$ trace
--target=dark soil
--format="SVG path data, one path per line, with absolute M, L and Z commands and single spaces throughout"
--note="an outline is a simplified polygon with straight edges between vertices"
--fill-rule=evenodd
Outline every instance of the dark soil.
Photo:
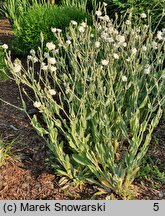
M 6 142 L 10 142 L 14 139 L 16 139 L 10 152 L 10 156 L 0 168 L 0 199 L 20 200 L 25 199 L 25 200 L 40 199 L 54 200 L 61 199 L 105 199 L 105 196 L 94 196 L 97 190 L 97 186 L 86 185 L 81 188 L 71 186 L 65 190 L 60 189 L 58 185 L 59 178 L 55 176 L 49 164 L 45 164 L 45 160 L 49 157 L 49 152 L 44 142 L 36 133 L 31 126 L 29 121 L 26 115 L 13 107 L 0 102 L 0 134 Z M 149 184 L 146 180 L 143 185 L 138 178 L 134 183 L 133 186 L 134 199 L 152 200 L 153 199 L 165 199 L 165 186 L 159 182 L 155 182 L 157 186 Z M 158 141 L 157 146 L 153 139 L 150 150 L 148 152 L 148 156 L 152 157 L 152 158 L 155 163 L 159 162 L 165 171 L 165 125 L 163 119 L 159 125 L 154 134 Z M 0 97 L 12 104 L 21 107 L 21 103 L 18 90 L 16 84 L 12 81 L 0 81 Z M 12 37 L 12 32 L 8 20 L 2 19 L 0 22 L 0 42 L 9 44 Z M 113 194 L 108 194 L 114 199 L 121 199 Z

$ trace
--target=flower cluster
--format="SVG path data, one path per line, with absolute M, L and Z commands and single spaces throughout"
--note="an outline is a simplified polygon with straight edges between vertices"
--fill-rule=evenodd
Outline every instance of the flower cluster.
M 51 28 L 51 31 L 54 33 L 61 33 L 63 31 L 61 29 L 55 28 Z
M 165 28 L 160 31 L 157 31 L 157 39 L 160 41 L 165 41 Z
M 17 58 L 14 62 L 12 69 L 13 73 L 15 74 L 20 73 L 22 68 L 21 61 L 18 59 Z
M 108 43 L 113 44 L 113 46 L 117 48 L 121 47 L 125 47 L 127 46 L 126 39 L 124 34 L 120 33 L 119 32 L 114 26 L 112 20 L 111 21 L 108 15 L 106 15 L 102 16 L 102 12 L 100 11 L 96 11 L 96 14 L 98 18 L 100 21 L 97 26 L 97 31 L 99 32 L 100 36 L 100 37 L 103 41 Z M 127 23 L 128 25 L 128 21 L 127 19 Z
M 86 22 L 82 22 L 78 28 L 79 32 L 81 32 L 81 33 L 85 32 L 85 28 L 87 27 L 87 23 Z
M 53 42 L 49 42 L 46 44 L 46 48 L 47 47 L 49 51 L 54 50 L 56 46 L 55 45 Z
M 5 51 L 6 50 L 8 49 L 8 45 L 7 44 L 3 44 L 2 47 Z

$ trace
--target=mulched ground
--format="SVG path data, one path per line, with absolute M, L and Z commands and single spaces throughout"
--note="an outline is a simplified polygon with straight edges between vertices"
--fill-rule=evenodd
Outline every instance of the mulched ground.
M 94 194 L 97 190 L 97 186 L 86 185 L 82 188 L 69 187 L 67 190 L 62 190 L 58 185 L 59 178 L 54 175 L 53 171 L 49 165 L 45 163 L 45 159 L 49 157 L 49 152 L 44 142 L 36 133 L 31 126 L 25 114 L 12 107 L 0 102 L 0 133 L 6 142 L 10 142 L 14 139 L 16 139 L 15 143 L 11 149 L 10 157 L 6 161 L 2 167 L 0 167 L 0 199 L 11 200 L 19 200 L 26 199 L 24 200 L 41 199 L 49 200 L 51 199 L 55 200 L 60 199 L 104 199 L 106 196 L 99 196 L 95 197 Z M 134 199 L 142 199 L 146 200 L 157 199 L 165 199 L 165 185 L 159 184 L 158 189 L 156 189 L 147 183 L 143 185 L 138 180 L 133 184 Z M 161 121 L 158 128 L 155 131 L 154 135 L 159 141 L 157 145 L 154 145 L 154 140 L 152 141 L 154 147 L 149 149 L 148 155 L 152 156 L 156 163 L 157 159 L 165 167 L 165 125 L 163 121 Z M 18 89 L 13 81 L 0 81 L 0 97 L 9 102 L 17 106 L 21 106 L 21 104 Z M 11 43 L 12 31 L 8 20 L 2 19 L 0 22 L 0 41 L 3 43 Z M 120 199 L 113 194 L 108 194 L 115 199 Z

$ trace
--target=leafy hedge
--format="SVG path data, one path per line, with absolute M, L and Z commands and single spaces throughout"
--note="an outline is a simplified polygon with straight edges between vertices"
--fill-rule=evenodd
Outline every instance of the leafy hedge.
M 5 55 L 3 50 L 1 46 L 0 47 L 0 80 L 4 80 L 7 79 L 7 76 L 1 71 L 7 68 L 6 67 L 4 59 Z
M 132 8 L 133 14 L 139 14 L 145 12 L 146 14 L 149 9 L 150 11 L 150 12 L 152 20 L 152 24 L 153 28 L 155 28 L 159 21 L 162 15 L 162 12 L 165 8 L 165 1 L 163 0 L 149 0 L 151 1 L 145 0 L 105 0 L 105 1 L 108 5 L 107 13 L 112 17 L 113 16 L 115 12 L 121 13 L 121 14 L 125 13 L 127 9 Z M 160 21 L 159 26 L 159 28 L 163 28 L 165 25 L 165 15 L 164 18 Z M 101 2 L 104 0 L 95 0 Z
M 55 39 L 53 35 L 50 31 L 51 28 L 55 28 L 62 29 L 64 33 L 67 26 L 68 26 L 71 20 L 74 20 L 78 22 L 78 23 L 87 18 L 91 23 L 90 18 L 90 17 L 86 12 L 81 10 L 74 7 L 63 6 L 49 5 L 43 4 L 45 5 L 41 5 L 37 4 L 30 8 L 23 18 L 20 23 L 20 30 L 15 29 L 15 33 L 16 39 L 15 37 L 13 48 L 19 53 L 24 55 L 28 53 L 30 49 L 37 49 L 40 45 L 40 33 L 42 32 L 44 35 L 44 40 L 45 42 L 50 41 L 55 41 Z

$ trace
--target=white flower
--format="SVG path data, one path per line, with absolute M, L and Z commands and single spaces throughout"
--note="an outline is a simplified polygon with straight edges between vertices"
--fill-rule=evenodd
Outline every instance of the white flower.
M 104 20 L 104 17 L 102 16 L 97 17 L 101 20 Z
M 106 7 L 108 4 L 105 2 L 103 2 L 103 5 Z
M 109 38 L 106 38 L 106 40 L 109 44 L 110 43 L 114 42 L 114 39 L 111 37 L 107 37 Z
M 114 29 L 114 34 L 118 35 L 117 34 L 119 33 L 117 29 Z
M 113 54 L 114 59 L 119 59 L 119 55 L 116 53 Z
M 57 33 L 61 33 L 62 31 L 62 29 L 58 29 L 57 27 L 56 31 Z
M 151 70 L 151 67 L 148 63 L 145 67 L 144 72 L 146 74 L 150 74 Z
M 71 44 L 71 40 L 66 40 L 66 44 L 70 45 Z
M 46 65 L 43 61 L 41 64 L 41 69 L 45 71 L 48 69 L 48 65 Z
M 140 33 L 141 29 L 140 28 L 136 28 L 136 33 Z
M 56 72 L 57 68 L 54 66 L 50 66 L 49 68 L 51 72 Z
M 2 47 L 3 49 L 7 50 L 8 49 L 8 45 L 7 44 L 3 44 Z
M 52 96 L 56 95 L 56 91 L 54 89 L 50 89 L 49 92 L 50 95 Z
M 131 33 L 133 36 L 137 33 L 136 32 L 135 30 L 132 30 Z
M 101 31 L 102 30 L 102 26 L 100 25 L 98 25 L 98 31 Z
M 46 65 L 45 62 L 41 62 L 41 68 Z
M 160 30 L 159 32 L 158 30 L 157 35 L 158 40 L 162 40 L 163 38 L 162 34 L 163 36 L 163 34 Z
M 122 45 L 123 45 L 124 48 L 125 46 L 126 48 L 127 44 L 125 41 Z
M 31 49 L 30 52 L 30 53 L 33 57 L 35 54 L 35 50 Z
M 78 30 L 82 33 L 86 30 L 85 29 L 83 26 L 79 26 Z
M 100 43 L 101 42 L 97 41 L 95 43 L 95 48 L 99 48 L 100 47 Z
M 33 104 L 34 107 L 36 108 L 40 108 L 41 107 L 41 103 L 37 101 L 36 100 Z
M 131 25 L 131 21 L 130 20 L 126 20 L 125 24 L 126 22 L 126 25 Z
M 153 41 L 152 44 L 153 49 L 158 49 L 158 45 L 157 42 Z
M 48 59 L 48 63 L 51 64 L 55 64 L 56 63 L 56 59 L 52 57 L 49 57 Z
M 13 72 L 15 73 L 19 73 L 21 70 L 21 65 L 17 64 L 15 64 L 15 66 L 13 68 Z
M 99 17 L 102 15 L 102 12 L 99 10 L 94 13 Z
M 87 23 L 86 22 L 82 22 L 80 25 L 85 28 L 87 25 Z
M 48 68 L 47 64 L 46 66 L 44 62 L 41 66 L 41 69 L 45 71 L 48 69 Z
M 55 28 L 51 28 L 51 31 L 54 33 L 56 33 L 57 29 Z
M 32 57 L 32 61 L 35 63 L 38 62 L 38 58 L 36 57 Z
M 109 36 L 107 32 L 102 32 L 101 37 L 102 39 L 106 40 L 108 37 Z
M 94 38 L 94 34 L 91 34 L 90 37 L 93 38 Z
M 109 31 L 109 28 L 108 27 L 104 27 L 104 31 L 107 32 Z
M 145 28 L 147 30 L 149 27 L 150 26 L 145 24 L 144 26 L 144 30 Z
M 123 82 L 127 82 L 127 80 L 128 80 L 126 76 L 122 76 L 122 80 Z
M 34 63 L 38 62 L 38 58 L 34 56 L 29 55 L 28 54 L 27 59 L 33 61 Z
M 77 25 L 77 22 L 73 20 L 72 19 L 70 23 L 73 25 Z
M 105 59 L 101 61 L 101 63 L 103 66 L 107 66 L 109 62 L 110 61 Z
M 120 47 L 120 43 L 115 43 L 113 44 L 114 48 L 119 48 Z
M 119 45 L 122 45 L 125 41 L 125 36 L 119 35 L 118 36 L 117 34 L 116 39 L 119 43 Z
M 62 29 L 57 29 L 57 32 L 60 33 L 62 32 Z
M 114 29 L 113 26 L 111 26 L 108 28 L 108 32 L 111 34 L 114 33 Z
M 22 65 L 21 67 L 21 62 L 18 58 L 14 60 L 14 67 L 12 68 L 14 73 L 19 73 L 21 71 Z
M 132 51 L 132 55 L 135 55 L 137 53 L 137 49 L 136 48 L 132 48 L 131 53 Z
M 51 31 L 54 33 L 61 33 L 63 31 L 61 29 L 55 28 L 51 28 Z
M 54 48 L 56 47 L 55 44 L 53 42 L 48 42 L 46 45 L 46 47 L 50 50 L 56 49 Z
M 108 15 L 106 15 L 103 17 L 103 21 L 104 20 L 108 22 L 110 19 Z
M 142 47 L 142 51 L 146 51 L 147 49 L 147 48 L 144 44 Z
M 30 55 L 28 55 L 27 58 L 28 60 L 32 60 L 33 57 Z
M 147 16 L 145 13 L 142 13 L 141 16 L 141 18 L 145 19 Z

